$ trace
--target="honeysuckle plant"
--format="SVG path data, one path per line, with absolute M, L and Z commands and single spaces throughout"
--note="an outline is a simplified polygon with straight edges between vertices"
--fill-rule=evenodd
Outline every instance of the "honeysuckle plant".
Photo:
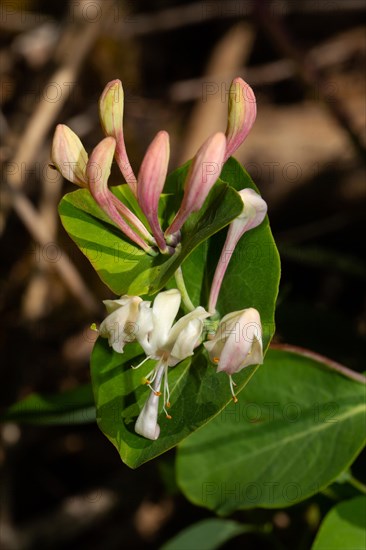
M 52 162 L 65 178 L 82 188 L 65 196 L 60 203 L 60 215 L 65 228 L 117 298 L 104 301 L 107 315 L 97 328 L 99 335 L 92 356 L 92 378 L 100 427 L 119 449 L 122 459 L 133 467 L 144 461 L 147 450 L 153 456 L 174 445 L 189 433 L 210 420 L 227 405 L 231 397 L 236 401 L 240 392 L 261 363 L 274 330 L 273 316 L 279 277 L 279 260 L 266 218 L 267 206 L 247 173 L 231 156 L 247 137 L 256 119 L 256 103 L 253 91 L 241 78 L 235 78 L 230 89 L 226 132 L 218 130 L 206 139 L 191 161 L 168 175 L 170 149 L 168 132 L 160 130 L 152 140 L 137 171 L 133 169 L 128 158 L 123 128 L 124 97 L 122 83 L 118 79 L 107 84 L 99 101 L 100 121 L 106 137 L 96 144 L 89 157 L 76 133 L 63 124 L 57 126 L 52 147 Z M 116 398 L 121 409 L 118 435 L 114 435 L 105 401 L 113 400 L 115 392 L 107 389 L 109 378 L 120 390 Z M 258 273 L 263 270 L 263 257 L 253 262 L 247 253 L 254 242 L 263 251 L 270 245 L 272 258 L 265 267 L 265 285 L 258 284 Z M 113 159 L 119 168 L 122 183 L 114 186 L 110 180 Z M 189 416 L 183 419 L 180 410 L 187 400 L 200 405 L 192 407 Z M 206 391 L 213 383 L 219 387 L 213 398 L 205 397 Z M 133 404 L 127 405 L 127 392 L 134 394 Z M 136 455 L 136 447 L 145 449 Z M 107 375 L 101 385 L 102 372 Z
M 225 133 L 221 127 L 204 141 L 192 160 L 169 173 L 169 134 L 161 129 L 150 143 L 139 167 L 130 166 L 123 130 L 123 86 L 118 79 L 107 84 L 99 101 L 100 120 L 105 135 L 88 155 L 78 136 L 64 124 L 57 125 L 52 146 L 51 161 L 64 177 L 80 188 L 63 196 L 58 209 L 65 229 L 93 266 L 106 286 L 105 316 L 92 324 L 99 333 L 91 357 L 91 386 L 51 401 L 35 394 L 10 409 L 5 419 L 20 419 L 28 409 L 31 419 L 59 422 L 71 411 L 84 421 L 96 420 L 101 430 L 117 449 L 123 461 L 133 469 L 178 445 L 175 468 L 180 489 L 191 501 L 224 515 L 247 507 L 284 507 L 308 498 L 333 483 L 348 483 L 365 494 L 366 489 L 348 470 L 365 444 L 365 377 L 311 351 L 282 345 L 268 349 L 274 332 L 274 314 L 280 274 L 279 258 L 267 218 L 267 205 L 246 170 L 232 156 L 249 135 L 257 114 L 254 91 L 240 77 L 232 81 L 228 96 L 228 119 Z M 351 499 L 348 513 L 357 518 L 357 509 L 366 510 L 366 496 Z M 330 451 L 337 441 L 337 452 Z M 254 486 L 254 497 L 247 489 Z

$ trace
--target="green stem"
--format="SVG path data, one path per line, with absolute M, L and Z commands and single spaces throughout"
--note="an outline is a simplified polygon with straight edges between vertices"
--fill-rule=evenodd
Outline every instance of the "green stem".
M 366 494 L 366 485 L 357 479 L 351 474 L 349 474 L 349 476 L 347 479 L 350 484 L 362 493 L 365 494 Z
M 183 275 L 181 267 L 177 267 L 179 268 L 175 271 L 175 278 L 178 290 L 180 291 L 185 308 L 189 311 L 194 311 L 195 307 L 190 299 L 189 295 L 184 282 Z

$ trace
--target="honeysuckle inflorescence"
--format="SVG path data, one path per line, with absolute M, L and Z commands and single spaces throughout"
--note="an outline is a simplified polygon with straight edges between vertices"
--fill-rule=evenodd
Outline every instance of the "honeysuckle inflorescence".
M 169 162 L 169 134 L 163 130 L 159 132 L 148 147 L 136 178 L 127 154 L 123 130 L 124 96 L 121 80 L 113 80 L 107 84 L 99 100 L 99 112 L 101 124 L 106 136 L 94 149 L 90 158 L 77 135 L 68 127 L 61 124 L 57 126 L 53 141 L 51 156 L 53 164 L 65 178 L 77 185 L 88 189 L 98 205 L 127 238 L 152 256 L 158 253 L 173 254 L 180 241 L 182 227 L 191 214 L 200 210 L 210 191 L 220 175 L 223 164 L 244 141 L 253 125 L 256 115 L 256 104 L 253 90 L 240 78 L 236 78 L 232 83 L 230 90 L 227 128 L 225 133 L 217 132 L 206 140 L 193 158 L 184 183 L 184 190 L 182 202 L 171 224 L 166 229 L 162 228 L 158 214 L 159 200 L 164 188 Z M 147 220 L 148 227 L 121 201 L 109 190 L 108 183 L 113 159 L 115 159 L 125 181 L 130 188 Z
M 166 182 L 170 154 L 169 135 L 164 131 L 159 131 L 148 147 L 136 177 L 126 151 L 123 128 L 124 95 L 121 82 L 117 80 L 108 83 L 100 97 L 99 106 L 100 121 L 106 136 L 95 147 L 89 157 L 79 138 L 70 128 L 61 124 L 57 126 L 52 145 L 52 162 L 65 178 L 79 186 L 88 189 L 96 203 L 122 233 L 148 254 L 174 254 L 179 245 L 185 222 L 191 214 L 200 210 L 221 172 L 222 166 L 243 142 L 253 126 L 256 116 L 256 103 L 253 91 L 241 78 L 235 78 L 230 87 L 227 125 L 226 132 L 218 132 L 209 137 L 199 149 L 190 164 L 183 186 L 183 196 L 180 206 L 167 227 L 162 227 L 158 212 L 160 199 Z M 166 418 L 170 418 L 170 393 L 168 377 L 169 369 L 191 356 L 206 337 L 204 347 L 211 362 L 217 366 L 217 372 L 224 372 L 228 375 L 233 399 L 237 401 L 232 377 L 247 366 L 261 364 L 263 360 L 262 331 L 260 313 L 252 307 L 226 314 L 220 321 L 216 306 L 227 267 L 238 243 L 244 234 L 263 223 L 268 206 L 255 190 L 248 188 L 238 191 L 243 203 L 242 212 L 229 225 L 225 243 L 214 274 L 207 309 L 193 304 L 185 287 L 181 267 L 176 270 L 176 281 L 178 288 L 159 292 L 151 302 L 136 296 L 125 295 L 115 300 L 104 301 L 108 315 L 100 325 L 99 333 L 117 353 L 124 353 L 125 346 L 132 342 L 138 342 L 145 354 L 145 358 L 134 370 L 149 360 L 156 362 L 144 380 L 150 391 L 135 424 L 135 433 L 155 441 L 161 432 L 158 422 L 161 395 Z M 144 215 L 144 222 L 110 190 L 108 183 L 114 158 L 125 181 Z M 215 330 L 211 332 L 206 325 L 210 316 L 214 321 Z M 189 312 L 176 320 L 181 307 Z

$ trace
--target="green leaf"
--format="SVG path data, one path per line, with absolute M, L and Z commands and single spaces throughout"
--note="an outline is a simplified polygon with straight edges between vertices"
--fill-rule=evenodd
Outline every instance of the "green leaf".
M 163 404 L 161 399 L 158 422 L 161 430 L 159 438 L 154 442 L 135 434 L 134 427 L 137 417 L 151 391 L 144 383 L 144 379 L 156 362 L 149 360 L 138 369 L 132 369 L 131 364 L 137 365 L 144 357 L 138 344 L 130 344 L 125 347 L 125 353 L 121 354 L 115 353 L 108 345 L 107 339 L 98 338 L 91 357 L 91 373 L 97 411 L 97 422 L 100 429 L 115 446 L 124 462 L 131 468 L 135 468 L 170 449 L 198 428 L 210 420 L 232 400 L 227 376 L 216 374 L 215 369 L 207 360 L 206 354 L 201 347 L 192 358 L 188 358 L 169 370 L 169 379 L 171 408 L 168 410 L 173 419 L 167 419 L 162 409 Z M 238 390 L 242 389 L 255 371 L 255 367 L 248 367 L 237 376 Z
M 112 224 L 97 205 L 87 189 L 80 189 L 64 196 L 59 205 L 59 210 L 62 222 L 69 235 L 87 257 L 102 280 L 114 292 L 119 295 L 124 294 L 139 295 L 152 294 L 162 289 L 183 261 L 204 241 L 230 223 L 242 211 L 242 202 L 236 191 L 220 180 L 211 191 L 200 212 L 190 216 L 182 231 L 181 245 L 172 257 L 160 254 L 154 257 L 147 254 L 141 249 L 125 238 L 121 231 Z M 126 184 L 116 188 L 112 188 L 113 192 L 134 210 L 138 213 L 139 209 Z M 162 207 L 171 210 L 178 199 L 174 196 L 161 201 Z M 163 218 L 170 218 L 177 209 L 177 204 L 173 212 L 165 211 L 161 213 Z M 172 173 L 171 180 L 182 173 L 178 170 L 176 176 Z
M 78 424 L 95 422 L 96 417 L 94 401 L 91 384 L 87 384 L 71 390 L 66 391 L 60 394 L 50 395 L 43 395 L 36 393 L 31 394 L 22 400 L 14 404 L 0 417 L 0 421 L 5 422 L 9 421 L 34 424 Z
M 312 547 L 312 550 L 364 550 L 366 546 L 366 496 L 360 496 L 347 501 L 342 502 L 333 507 L 326 516 L 321 525 Z
M 134 431 L 135 421 L 147 398 L 149 389 L 141 384 L 142 378 L 154 367 L 154 361 L 149 361 L 137 371 L 129 368 L 131 358 L 135 355 L 137 363 L 143 359 L 140 348 L 125 347 L 130 356 L 117 354 L 111 350 L 106 342 L 99 339 L 94 348 L 91 363 L 92 379 L 97 409 L 97 419 L 99 427 L 115 446 L 124 462 L 134 468 L 168 450 L 216 416 L 231 400 L 228 377 L 225 373 L 217 374 L 215 368 L 209 361 L 203 348 L 196 350 L 195 355 L 168 371 L 172 407 L 169 412 L 173 418 L 169 421 L 162 412 L 159 417 L 160 435 L 158 441 L 151 441 L 138 436 Z M 256 258 L 248 258 L 245 244 L 240 243 L 240 252 L 245 261 L 244 268 L 235 254 L 232 260 L 238 271 L 234 290 L 229 294 L 226 277 L 224 283 L 224 299 L 220 298 L 220 309 L 222 313 L 251 306 L 260 310 L 262 320 L 264 349 L 268 346 L 274 329 L 273 315 L 279 280 L 279 259 L 267 221 L 262 227 L 252 231 L 254 237 L 246 243 L 255 243 L 258 254 Z M 216 235 L 207 242 L 207 238 L 213 235 L 224 218 L 228 220 L 233 213 L 232 209 L 224 215 L 224 210 L 229 207 L 228 198 L 231 192 L 237 197 L 237 193 L 222 182 L 215 186 L 202 210 L 188 219 L 184 227 L 181 255 L 186 254 L 182 268 L 187 287 L 195 304 L 206 306 L 208 291 L 213 273 L 206 269 L 207 259 L 217 258 L 221 250 L 217 243 Z M 255 187 L 248 176 L 236 161 L 230 159 L 225 175 L 226 179 L 233 178 L 236 187 L 247 186 Z M 175 197 L 179 197 L 187 164 L 169 178 L 167 188 L 172 194 L 167 197 L 167 204 Z M 254 373 L 257 367 L 252 365 L 236 375 L 237 393 L 241 391 Z M 150 283 L 149 288 L 158 288 L 162 281 L 169 286 L 174 286 L 174 281 L 162 277 L 166 264 L 161 266 L 160 283 Z M 166 272 L 171 278 L 178 264 L 173 263 Z M 272 251 L 268 255 L 268 242 Z
M 210 550 L 215 550 L 231 539 L 241 534 L 260 530 L 258 526 L 242 525 L 236 521 L 213 518 L 203 520 L 192 525 L 183 530 L 177 535 L 162 546 L 160 550 L 185 550 L 189 549 Z
M 208 425 L 185 440 L 179 447 L 177 458 L 178 483 L 186 496 L 195 503 L 216 511 L 220 514 L 228 514 L 238 509 L 257 507 L 267 507 L 271 508 L 288 506 L 305 499 L 321 490 L 337 478 L 340 472 L 349 467 L 365 443 L 365 385 L 330 368 L 326 364 L 300 353 L 269 349 L 264 365 L 260 367 L 251 382 L 240 396 L 237 404 L 230 405 Z

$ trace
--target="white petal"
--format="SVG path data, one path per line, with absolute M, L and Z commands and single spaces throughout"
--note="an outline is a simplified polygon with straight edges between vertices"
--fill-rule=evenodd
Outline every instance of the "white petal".
M 137 327 L 136 323 L 138 315 L 138 306 L 141 299 L 137 297 L 128 297 L 128 299 L 124 300 L 108 301 L 113 303 L 109 303 L 105 306 L 113 310 L 101 324 L 99 330 L 100 336 L 107 338 L 110 346 L 118 353 L 123 353 L 124 345 L 128 342 L 134 341 L 136 337 Z M 123 301 L 123 305 L 114 303 L 119 301 Z
M 176 289 L 172 289 L 167 291 L 159 293 L 156 297 L 153 303 L 153 317 L 154 327 L 150 339 L 150 343 L 153 349 L 156 350 L 162 348 L 168 339 L 169 333 L 179 309 L 181 300 L 180 292 Z
M 198 345 L 200 337 L 202 333 L 203 325 L 203 319 L 207 318 L 210 314 L 202 307 L 200 306 L 177 321 L 169 332 L 169 336 L 165 348 L 172 356 L 169 360 L 169 365 L 174 366 L 178 362 L 193 354 L 194 349 Z
M 139 297 L 135 296 L 124 295 L 119 298 L 120 299 L 110 300 L 104 300 L 103 303 L 105 306 L 108 313 L 111 313 L 120 307 L 126 305 L 131 301 L 135 301 L 139 303 L 143 300 Z
M 152 440 L 156 440 L 159 436 L 160 432 L 160 428 L 157 422 L 158 413 L 159 397 L 152 392 L 151 392 L 135 424 L 135 432 L 140 435 L 148 439 Z
M 175 342 L 170 354 L 168 362 L 169 366 L 175 366 L 179 362 L 190 356 L 192 356 L 195 348 L 199 342 L 203 327 L 203 323 L 201 319 L 194 319 L 188 323 L 180 333 L 178 337 Z
M 140 344 L 143 348 L 147 356 L 154 355 L 151 345 L 149 340 L 150 334 L 154 327 L 153 320 L 153 313 L 151 307 L 151 302 L 144 301 L 139 304 L 139 313 L 136 324 L 137 324 L 137 329 L 136 338 Z
M 135 424 L 135 432 L 150 440 L 156 440 L 159 436 L 160 432 L 160 428 L 157 422 L 159 402 L 159 396 L 152 392 L 151 392 L 140 413 Z M 160 388 L 165 366 L 162 364 L 159 368 L 157 375 L 154 382 L 154 390 L 158 392 Z
M 222 319 L 214 338 L 204 344 L 209 354 L 211 360 L 218 363 L 217 372 L 224 371 L 231 375 L 250 365 L 261 364 L 263 361 L 262 338 L 261 332 L 262 332 L 259 312 L 253 308 L 249 308 L 239 311 L 230 313 Z

